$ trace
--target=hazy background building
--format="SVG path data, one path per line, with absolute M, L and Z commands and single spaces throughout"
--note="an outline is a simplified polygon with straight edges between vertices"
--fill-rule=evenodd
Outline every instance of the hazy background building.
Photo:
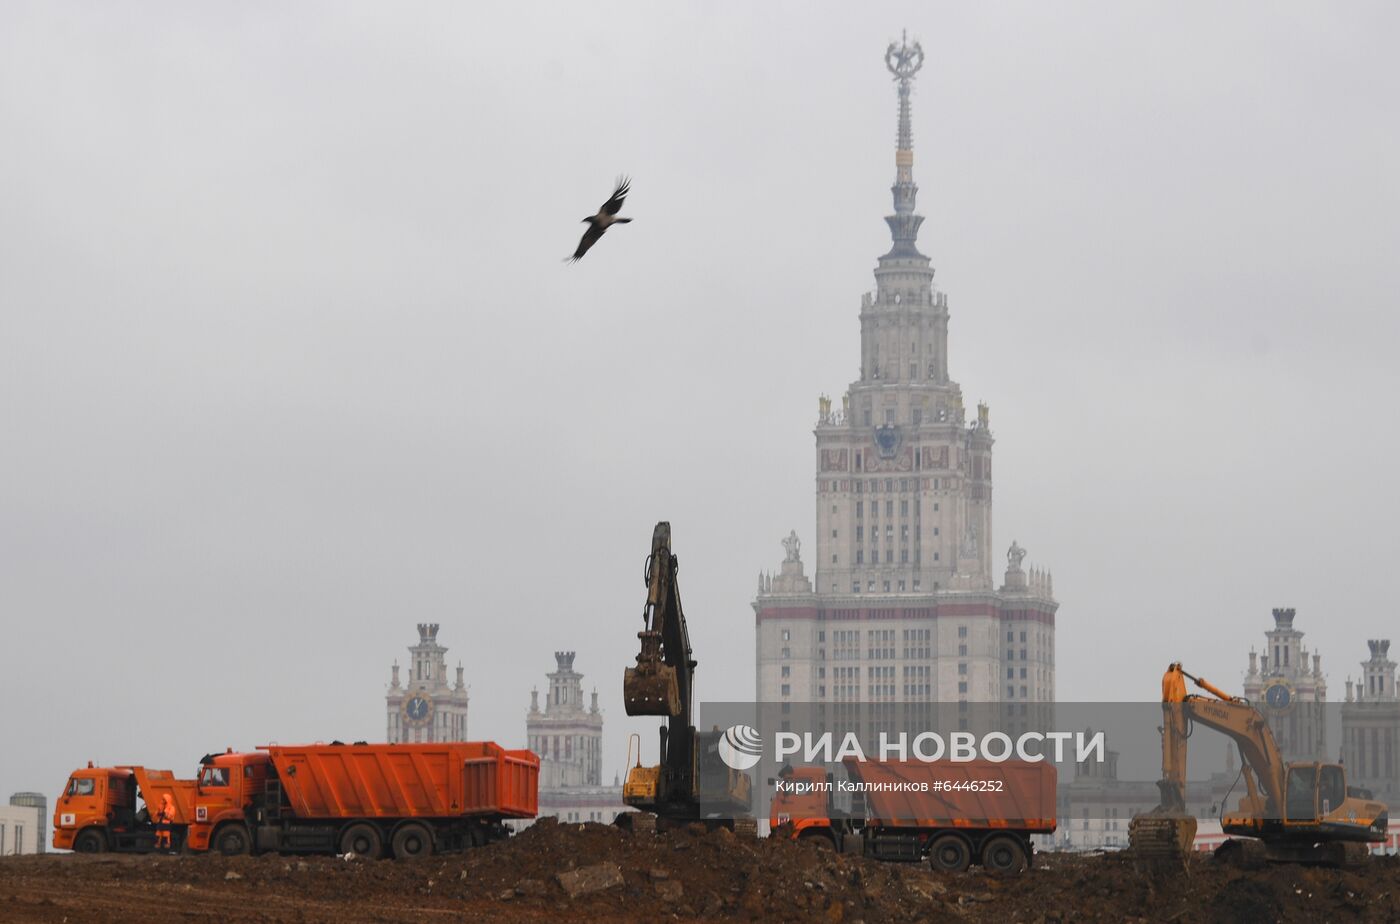
M 1296 610 L 1292 608 L 1275 608 L 1272 612 L 1275 628 L 1266 631 L 1266 646 L 1262 655 L 1250 649 L 1249 666 L 1243 682 L 1243 695 L 1257 706 L 1266 716 L 1281 752 L 1287 760 L 1327 760 L 1327 682 L 1322 670 L 1320 653 L 1311 653 L 1302 644 L 1303 632 L 1294 627 Z
M 526 729 L 528 745 L 541 759 L 539 803 L 539 816 L 553 816 L 565 821 L 610 823 L 618 813 L 625 810 L 617 780 L 608 786 L 603 786 L 602 767 L 603 718 L 595 689 L 585 707 L 581 674 L 574 670 L 575 651 L 555 652 L 556 670 L 548 674 L 544 708 L 540 708 L 539 689 L 532 690 Z
M 756 687 L 761 702 L 989 702 L 1042 703 L 1055 700 L 1055 601 L 1050 573 L 1022 565 L 1027 552 L 1015 541 L 1005 553 L 1004 571 L 992 535 L 993 472 L 990 409 L 982 403 L 969 418 L 960 386 L 949 373 L 949 300 L 934 283 L 934 269 L 915 244 L 922 219 L 915 211 L 911 98 L 912 80 L 924 61 L 922 47 L 907 40 L 889 45 L 885 63 L 897 81 L 898 107 L 893 214 L 886 218 L 893 245 L 876 263 L 875 290 L 860 298 L 860 371 L 836 407 L 823 395 L 815 429 L 816 542 L 809 578 L 796 530 L 784 542 L 786 554 L 778 575 L 761 574 L 756 601 Z
M 1389 657 L 1390 639 L 1368 640 L 1370 657 L 1361 663 L 1360 680 L 1346 680 L 1346 695 L 1341 711 L 1343 733 L 1342 756 L 1346 765 L 1348 784 L 1370 789 L 1376 797 L 1385 801 L 1394 809 L 1400 809 L 1400 697 L 1396 688 L 1396 662 Z
M 0 805 L 0 856 L 40 853 L 46 851 L 43 810 L 42 806 L 16 803 L 13 796 L 9 805 Z M 17 796 L 27 796 L 32 794 L 17 794 Z
M 464 667 L 459 663 L 456 668 L 455 682 L 449 683 L 446 662 L 447 648 L 437 642 L 439 623 L 418 624 L 419 642 L 410 647 L 409 676 L 406 681 L 401 680 L 399 666 L 396 660 L 391 669 L 391 681 L 385 697 L 387 716 L 387 742 L 435 742 L 468 740 L 468 717 L 469 695 L 464 679 Z

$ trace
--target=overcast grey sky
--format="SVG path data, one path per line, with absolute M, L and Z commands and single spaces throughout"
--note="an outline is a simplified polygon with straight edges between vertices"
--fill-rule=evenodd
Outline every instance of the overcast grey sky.
M 752 696 L 755 575 L 778 564 L 787 530 L 813 538 L 813 427 L 820 392 L 838 396 L 858 372 L 858 309 L 876 257 L 887 249 L 896 101 L 882 51 L 905 26 L 929 54 L 912 101 L 922 240 L 951 303 L 950 365 L 969 402 L 987 400 L 997 441 L 996 547 L 1016 539 L 1057 578 L 1059 699 L 1152 699 L 1170 658 L 1233 688 L 1275 605 L 1295 606 L 1338 699 L 1370 636 L 1400 637 L 1390 577 L 1398 552 L 1395 254 L 1400 250 L 1400 72 L 1392 59 L 1400 16 L 1392 4 L 222 4 L 3 3 L 0 24 L 0 791 L 55 790 L 86 759 L 189 768 L 205 750 L 302 739 L 382 738 L 389 665 L 431 620 L 472 683 L 471 735 L 522 745 L 529 692 L 567 647 L 608 710 L 605 773 L 622 768 L 627 728 L 640 728 L 653 758 L 656 722 L 624 720 L 620 671 L 635 657 L 643 563 L 654 521 L 670 518 L 704 701 Z M 560 264 L 620 172 L 634 177 L 621 226 L 574 267 Z

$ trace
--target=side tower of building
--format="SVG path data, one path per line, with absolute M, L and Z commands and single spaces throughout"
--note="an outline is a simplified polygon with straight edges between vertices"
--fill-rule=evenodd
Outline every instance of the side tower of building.
M 1343 731 L 1342 758 L 1346 766 L 1349 784 L 1370 789 L 1374 795 L 1395 807 L 1400 806 L 1400 694 L 1396 686 L 1397 663 L 1389 658 L 1390 641 L 1386 639 L 1368 640 L 1371 658 L 1361 663 L 1362 674 L 1358 681 L 1347 680 L 1345 701 L 1341 711 Z
M 860 299 L 860 376 L 849 384 L 838 409 L 823 395 L 815 428 L 816 535 L 811 574 L 807 574 L 795 531 L 784 542 L 787 554 L 779 575 L 761 574 L 755 603 L 757 696 L 762 702 L 991 702 L 1042 703 L 1054 701 L 1055 600 L 1048 571 L 1022 567 L 1026 551 L 1012 542 L 999 587 L 992 535 L 992 437 L 989 407 L 980 404 L 970 419 L 959 384 L 949 376 L 949 299 L 936 287 L 930 259 L 919 251 L 912 144 L 911 87 L 925 53 L 906 39 L 887 48 L 886 64 L 897 84 L 898 118 L 890 250 L 876 260 L 875 289 Z
M 575 652 L 554 652 L 557 670 L 547 675 L 549 682 L 544 709 L 540 709 L 538 689 L 532 690 L 530 711 L 526 721 L 528 747 L 541 757 L 540 789 L 601 785 L 601 750 L 603 719 L 598 707 L 597 692 L 593 692 L 590 706 L 585 707 L 583 699 L 582 675 L 573 669 Z
M 604 787 L 602 777 L 602 748 L 603 718 L 595 689 L 585 707 L 581 674 L 574 670 L 575 651 L 555 651 L 556 670 L 548 674 L 549 682 L 542 709 L 539 689 L 533 689 L 526 727 L 528 747 L 540 757 L 539 817 L 556 817 L 563 821 L 610 823 L 618 813 L 628 810 L 622 801 L 621 787 L 616 781 Z
M 445 648 L 437 642 L 439 624 L 418 624 L 419 643 L 410 647 L 410 674 L 407 682 L 401 681 L 399 665 L 395 662 L 391 669 L 391 681 L 386 697 L 387 725 L 386 741 L 392 743 L 466 741 L 468 733 L 467 724 L 469 696 L 464 680 L 464 669 L 459 662 L 454 683 L 449 684 Z
M 1244 681 L 1244 696 L 1261 707 L 1269 722 L 1281 751 L 1290 760 L 1326 760 L 1326 715 L 1327 687 L 1319 654 L 1309 652 L 1302 644 L 1304 633 L 1293 626 L 1297 611 L 1292 608 L 1276 608 L 1272 610 L 1275 627 L 1266 632 L 1265 652 L 1261 655 L 1252 650 L 1249 654 L 1249 668 Z

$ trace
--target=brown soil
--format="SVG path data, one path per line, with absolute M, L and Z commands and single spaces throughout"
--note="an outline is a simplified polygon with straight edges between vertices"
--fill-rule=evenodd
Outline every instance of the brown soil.
M 1238 871 L 1200 857 L 1183 869 L 1140 868 L 1122 856 L 1040 854 L 1027 874 L 1003 879 L 979 873 L 935 874 L 925 866 L 881 863 L 787 842 L 739 839 L 730 833 L 680 830 L 642 837 L 602 825 L 557 825 L 546 820 L 505 843 L 459 855 L 407 861 L 279 857 L 57 855 L 0 859 L 0 920 L 17 922 L 168 921 L 282 922 L 287 921 L 406 922 L 482 919 L 505 922 L 711 920 L 864 922 L 961 920 L 971 922 L 1237 922 L 1394 921 L 1400 904 L 1400 860 L 1378 859 L 1359 872 L 1283 866 L 1255 872 Z

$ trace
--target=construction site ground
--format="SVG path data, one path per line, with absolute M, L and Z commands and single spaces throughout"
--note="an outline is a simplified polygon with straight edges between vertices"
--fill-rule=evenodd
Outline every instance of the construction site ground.
M 680 830 L 642 835 L 599 824 L 558 824 L 546 819 L 510 840 L 461 854 L 408 861 L 372 861 L 353 857 L 50 855 L 0 858 L 0 920 L 8 922 L 173 921 L 270 922 L 412 922 L 486 920 L 506 922 L 714 920 L 865 922 L 908 921 L 1029 922 L 1245 922 L 1394 921 L 1400 918 L 1400 859 L 1380 857 L 1358 871 L 1280 865 L 1253 872 L 1228 868 L 1201 855 L 1184 864 L 1143 866 L 1120 854 L 1038 854 L 1033 870 L 1005 879 L 981 873 L 942 874 L 921 865 L 879 862 L 785 841 L 740 838 L 727 831 Z

